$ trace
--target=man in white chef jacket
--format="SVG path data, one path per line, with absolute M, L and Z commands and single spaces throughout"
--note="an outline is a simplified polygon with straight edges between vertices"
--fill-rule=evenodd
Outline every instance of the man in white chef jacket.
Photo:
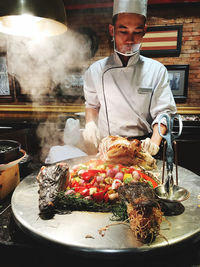
M 162 139 L 158 132 L 158 119 L 161 114 L 165 113 L 172 114 L 176 113 L 176 107 L 172 93 L 168 81 L 168 74 L 166 68 L 159 62 L 139 55 L 143 36 L 145 35 L 146 27 L 147 0 L 114 0 L 113 13 L 113 23 L 109 25 L 109 31 L 114 43 L 114 53 L 109 57 L 100 60 L 91 65 L 85 74 L 84 81 L 84 91 L 86 102 L 86 125 L 83 134 L 85 143 L 97 149 L 101 139 L 109 135 L 117 135 L 127 137 L 133 137 L 142 139 L 143 148 L 152 155 L 157 154 Z M 161 132 L 164 134 L 166 131 L 165 121 L 163 121 Z

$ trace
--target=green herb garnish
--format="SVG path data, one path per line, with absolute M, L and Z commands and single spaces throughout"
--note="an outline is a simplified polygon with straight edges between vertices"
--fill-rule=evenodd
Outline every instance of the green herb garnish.
M 65 192 L 58 192 L 58 193 L 54 202 L 54 204 L 55 210 L 59 212 L 59 213 L 63 213 L 75 211 L 82 211 L 103 212 L 112 212 L 113 214 L 111 220 L 119 221 L 127 219 L 127 217 L 126 206 L 124 202 L 120 201 L 114 202 L 116 203 L 104 202 L 102 201 L 98 202 L 90 199 L 87 199 L 81 196 L 73 195 L 65 195 Z

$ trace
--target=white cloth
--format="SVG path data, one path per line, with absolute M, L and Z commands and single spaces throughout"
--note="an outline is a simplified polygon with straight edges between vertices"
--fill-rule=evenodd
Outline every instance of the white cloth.
M 123 67 L 119 57 L 116 52 L 111 56 L 98 61 L 91 65 L 84 75 L 84 93 L 86 101 L 86 107 L 97 109 L 99 109 L 98 127 L 102 138 L 109 135 L 132 136 L 144 136 L 152 131 L 151 126 L 158 122 L 158 118 L 160 114 L 165 113 L 172 114 L 176 113 L 176 107 L 172 93 L 168 81 L 168 74 L 164 65 L 155 60 L 141 56 L 138 53 L 130 58 L 127 66 Z M 105 100 L 106 98 L 107 112 L 105 106 Z M 110 134 L 108 131 L 109 127 L 110 125 Z M 107 118 L 108 117 L 109 124 L 108 125 Z
M 149 152 L 152 156 L 156 155 L 159 151 L 159 146 L 156 144 L 152 142 L 150 138 L 145 138 L 147 139 L 142 140 L 142 148 L 145 152 Z
M 71 145 L 76 146 L 80 139 L 80 123 L 78 119 L 68 118 L 66 121 L 65 125 L 63 138 L 65 145 Z
M 47 157 L 45 160 L 46 165 L 47 164 L 51 164 L 64 160 L 71 159 L 84 156 L 87 156 L 87 154 L 81 150 L 76 147 L 68 145 L 65 145 L 61 146 L 55 146 L 51 147 Z

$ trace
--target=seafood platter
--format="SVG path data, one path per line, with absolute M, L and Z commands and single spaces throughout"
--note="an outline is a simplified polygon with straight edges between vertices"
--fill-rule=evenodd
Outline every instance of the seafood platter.
M 161 184 L 162 162 L 154 159 L 151 155 L 143 151 L 139 140 L 128 141 L 126 138 L 110 136 L 103 139 L 99 147 L 99 153 L 94 156 L 87 156 L 64 161 L 41 167 L 41 169 L 22 180 L 13 193 L 11 204 L 14 217 L 16 222 L 22 230 L 42 241 L 46 241 L 69 248 L 75 251 L 93 253 L 136 253 L 168 248 L 186 241 L 200 238 L 200 227 L 199 223 L 200 217 L 200 177 L 188 170 L 179 166 L 179 186 L 187 189 L 188 195 L 183 201 L 158 197 L 154 190 Z

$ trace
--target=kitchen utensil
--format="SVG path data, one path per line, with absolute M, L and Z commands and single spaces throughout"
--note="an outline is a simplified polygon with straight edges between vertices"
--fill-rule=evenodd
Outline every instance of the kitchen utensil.
M 13 191 L 18 184 L 19 184 L 20 180 L 19 164 L 18 163 L 26 156 L 26 152 L 25 151 L 21 149 L 18 154 L 18 157 L 13 161 L 11 161 L 5 164 L 0 164 L 0 200 L 4 199 L 9 193 Z
M 189 193 L 185 188 L 178 186 L 178 178 L 177 173 L 179 172 L 176 172 L 176 184 L 174 184 L 173 173 L 173 167 L 174 153 L 173 149 L 172 144 L 174 144 L 176 138 L 178 138 L 181 134 L 183 125 L 182 122 L 180 115 L 176 114 L 171 116 L 171 117 L 167 114 L 162 114 L 159 118 L 158 126 L 159 134 L 166 140 L 167 146 L 166 152 L 167 174 L 167 179 L 165 183 L 164 178 L 164 173 L 163 171 L 162 184 L 155 188 L 155 192 L 157 196 L 161 198 L 173 200 L 182 201 L 188 198 L 189 197 Z M 167 123 L 167 132 L 164 136 L 161 132 L 161 123 L 163 119 L 164 118 L 165 118 Z M 173 134 L 172 132 L 174 123 L 174 119 L 178 121 L 179 130 L 178 134 Z M 165 161 L 163 158 L 163 162 Z M 177 169 L 177 165 L 176 163 L 176 167 Z M 164 163 L 163 166 L 164 168 Z
M 17 164 L 5 170 L 0 172 L 0 200 L 4 199 L 8 194 L 14 190 L 16 186 L 20 183 L 20 180 L 19 165 Z
M 20 163 L 21 160 L 24 159 L 25 155 L 26 157 L 26 153 L 25 151 L 21 149 L 19 152 L 19 154 L 17 158 L 13 161 L 11 161 L 5 164 L 0 164 L 0 172 L 1 172 L 10 168 L 19 163 Z
M 12 161 L 16 160 L 19 156 L 19 153 L 21 148 L 21 144 L 19 142 L 11 140 L 0 140 L 0 164 L 5 164 Z

